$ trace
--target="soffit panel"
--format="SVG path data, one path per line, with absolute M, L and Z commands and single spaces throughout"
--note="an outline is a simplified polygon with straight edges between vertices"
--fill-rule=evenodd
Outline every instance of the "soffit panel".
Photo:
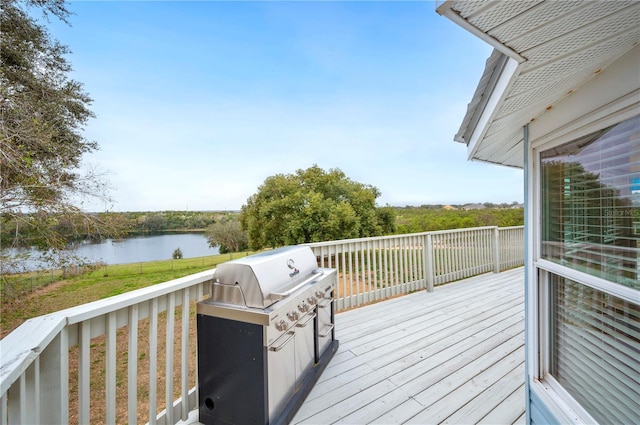
M 520 51 L 521 56 L 527 57 L 526 68 L 534 68 L 568 55 L 575 56 L 576 51 L 590 52 L 586 55 L 591 58 L 593 57 L 606 56 L 597 46 L 611 39 L 620 40 L 625 40 L 623 47 L 627 48 L 627 44 L 633 44 L 626 36 L 635 34 L 637 37 L 637 25 L 640 20 L 640 8 L 626 8 L 606 17 L 598 20 L 569 33 L 565 34 L 550 41 L 527 50 Z
M 540 108 L 545 108 L 550 105 L 545 104 L 547 99 L 559 92 L 565 93 L 565 96 L 571 92 L 566 88 L 571 86 L 576 77 L 585 80 L 589 77 L 583 73 L 579 74 L 571 75 L 560 80 L 555 80 L 549 81 L 545 84 L 536 87 L 531 90 L 511 96 L 507 97 L 500 110 L 499 116 L 507 116 L 525 110 L 529 112 L 524 113 L 530 120 L 539 114 Z M 589 69 L 586 74 L 592 74 Z
M 485 161 L 498 163 L 516 167 L 522 167 L 521 163 L 507 162 L 510 158 L 514 157 L 513 152 L 520 150 L 522 150 L 521 145 L 523 137 L 521 128 L 519 131 L 502 134 L 496 137 L 490 137 L 486 139 L 486 143 L 482 144 L 476 152 L 474 158 Z
M 575 1 L 562 1 L 546 2 L 539 4 L 523 13 L 516 18 L 506 21 L 489 31 L 490 35 L 499 40 L 503 40 L 517 51 L 521 51 L 534 46 L 532 40 L 539 43 L 542 35 L 546 38 L 543 42 L 553 38 L 547 30 L 531 38 L 532 32 L 536 33 L 541 31 L 535 29 L 546 26 L 554 20 L 556 20 L 579 7 L 584 7 L 585 0 Z M 520 46 L 516 46 L 519 41 Z
M 588 1 L 583 4 L 577 3 L 578 7 L 568 10 L 562 8 L 554 9 L 562 5 L 568 6 L 574 3 L 570 1 L 548 1 L 543 4 L 548 5 L 544 10 L 540 7 L 532 11 L 536 18 L 526 16 L 533 28 L 528 32 L 524 32 L 515 38 L 505 37 L 495 37 L 518 52 L 523 52 L 550 41 L 590 23 L 597 21 L 619 10 L 631 6 L 636 2 L 630 1 Z M 538 16 L 538 11 L 557 13 L 556 17 L 550 16 Z M 566 14 L 566 10 L 571 13 Z
M 564 77 L 577 74 L 584 70 L 591 70 L 596 71 L 603 68 L 631 49 L 640 36 L 640 26 L 635 29 L 624 33 L 596 45 L 592 45 L 588 49 L 574 50 L 575 53 L 569 56 L 560 57 L 550 61 L 545 65 L 529 71 L 525 67 L 512 87 L 511 94 L 516 95 L 546 84 L 550 81 L 558 80 Z M 577 81 L 572 85 L 574 90 L 587 81 Z M 550 99 L 550 104 L 556 99 Z
M 482 13 L 470 16 L 467 20 L 476 27 L 482 30 L 483 32 L 488 33 L 493 29 L 514 18 L 531 8 L 542 2 L 542 0 L 519 0 L 521 1 L 497 2 L 492 3 L 490 8 L 483 10 Z
M 526 119 L 527 114 L 533 113 L 533 109 L 529 109 L 525 110 L 520 110 L 513 114 L 507 116 L 501 115 L 500 117 L 493 120 L 487 130 L 485 137 L 486 140 L 491 140 L 498 136 L 503 136 L 503 131 L 511 132 L 513 131 L 514 123 L 520 122 Z
M 523 138 L 521 133 L 518 141 L 511 144 L 510 148 L 504 152 L 503 157 L 503 162 L 506 164 L 515 166 L 515 164 L 521 164 L 523 159 L 523 150 L 522 146 Z
M 521 168 L 524 161 L 524 154 L 522 144 L 524 139 L 521 139 L 517 146 L 510 150 L 508 156 L 505 160 L 505 164 L 508 165 Z
M 454 9 L 460 13 L 464 17 L 473 16 L 471 15 L 477 14 L 484 9 L 492 7 L 491 0 L 478 0 L 474 1 L 468 1 L 456 3 Z

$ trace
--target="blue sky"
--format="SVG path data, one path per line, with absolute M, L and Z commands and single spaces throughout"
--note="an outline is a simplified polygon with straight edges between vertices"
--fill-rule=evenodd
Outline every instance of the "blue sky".
M 473 202 L 522 202 L 522 172 L 515 169 L 468 161 L 466 147 L 453 140 L 492 48 L 437 13 L 433 2 L 203 2 L 74 2 L 70 3 L 72 27 L 52 21 L 49 27 L 52 35 L 71 48 L 72 77 L 81 82 L 94 100 L 92 107 L 97 116 L 85 128 L 86 137 L 99 143 L 101 150 L 86 157 L 86 164 L 107 173 L 113 204 L 85 204 L 86 209 L 123 211 L 239 209 L 268 177 L 277 173 L 288 174 L 315 164 L 325 169 L 338 168 L 355 181 L 375 186 L 382 192 L 378 205 L 459 204 Z

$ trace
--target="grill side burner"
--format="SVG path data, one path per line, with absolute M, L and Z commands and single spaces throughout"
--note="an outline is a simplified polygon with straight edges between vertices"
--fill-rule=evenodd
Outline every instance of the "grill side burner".
M 223 264 L 216 269 L 211 298 L 198 304 L 197 324 L 198 340 L 198 378 L 200 422 L 222 424 L 272 424 L 287 423 L 293 416 L 338 348 L 334 330 L 333 292 L 336 284 L 336 269 L 318 268 L 314 254 L 309 247 L 285 247 Z

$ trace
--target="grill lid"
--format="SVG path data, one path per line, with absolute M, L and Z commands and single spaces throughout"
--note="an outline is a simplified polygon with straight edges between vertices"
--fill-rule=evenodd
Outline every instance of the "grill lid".
M 309 246 L 289 246 L 268 251 L 221 264 L 216 268 L 212 293 L 212 302 L 257 308 L 266 308 L 275 302 L 286 297 L 298 286 L 302 285 L 311 277 L 319 273 L 315 255 Z

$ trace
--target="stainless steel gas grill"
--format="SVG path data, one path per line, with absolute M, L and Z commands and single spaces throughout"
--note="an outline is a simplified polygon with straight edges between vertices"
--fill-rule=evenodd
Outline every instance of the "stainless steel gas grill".
M 200 422 L 207 424 L 277 424 L 289 422 L 338 348 L 334 330 L 333 292 L 336 284 L 336 269 L 318 268 L 315 255 L 309 247 L 297 246 L 276 249 L 219 265 L 214 275 L 210 298 L 197 304 L 198 361 L 198 394 Z

